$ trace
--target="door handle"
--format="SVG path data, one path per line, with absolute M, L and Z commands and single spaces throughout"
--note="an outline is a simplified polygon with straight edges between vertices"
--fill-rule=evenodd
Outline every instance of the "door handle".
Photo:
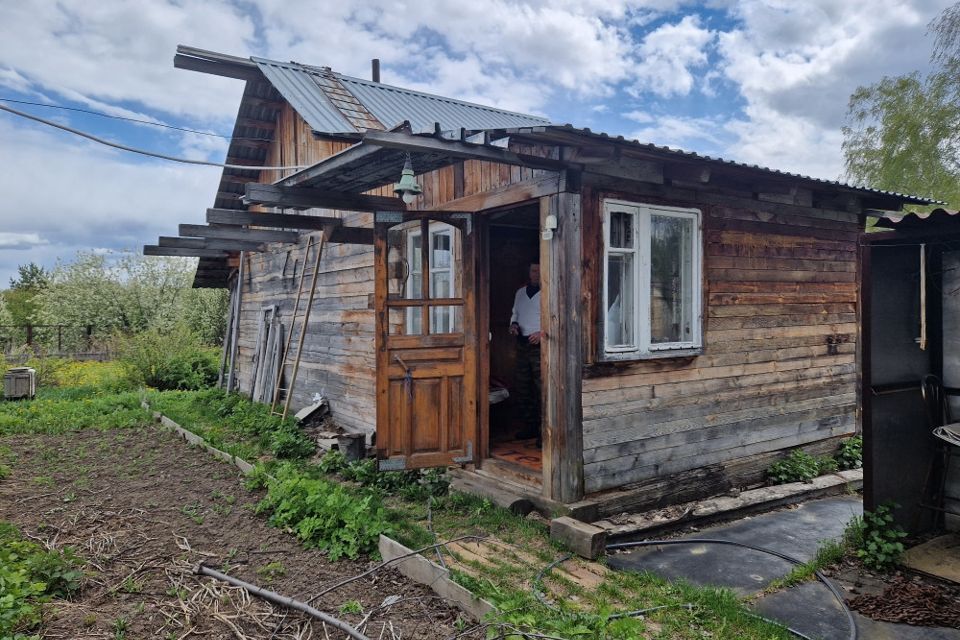
M 404 370 L 404 384 L 406 388 L 408 398 L 412 400 L 413 396 L 412 381 L 412 372 L 400 356 L 395 354 L 394 358 Z

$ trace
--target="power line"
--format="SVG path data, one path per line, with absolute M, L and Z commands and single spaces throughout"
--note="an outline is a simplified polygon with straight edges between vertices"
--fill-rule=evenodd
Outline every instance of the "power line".
M 167 124 L 140 119 L 109 114 L 81 108 L 35 102 L 15 99 L 4 97 L 0 97 L 0 101 L 27 105 L 66 110 L 94 115 L 102 117 L 144 124 L 172 129 L 198 134 L 229 139 L 230 136 L 190 129 Z
M 306 165 L 284 166 L 254 166 L 216 163 L 207 161 L 186 159 L 136 148 L 109 141 L 79 130 L 0 104 L 0 110 L 4 111 L 83 137 L 107 146 L 147 156 L 181 163 L 243 170 L 296 170 L 306 168 Z
M 82 108 L 20 100 L 0 96 L 0 101 L 50 108 L 72 111 L 108 118 L 160 127 L 202 135 L 227 139 L 269 141 L 267 138 L 245 137 L 234 137 L 210 132 L 202 131 L 146 120 L 129 117 L 119 116 Z

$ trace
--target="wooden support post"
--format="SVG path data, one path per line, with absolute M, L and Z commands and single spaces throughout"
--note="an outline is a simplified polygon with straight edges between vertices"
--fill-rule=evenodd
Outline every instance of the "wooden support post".
M 544 229 L 548 215 L 556 216 L 558 226 L 551 240 L 541 239 L 541 326 L 545 336 L 541 352 L 543 377 L 542 382 L 542 399 L 544 432 L 543 484 L 545 497 L 563 504 L 580 500 L 584 495 L 582 409 L 582 318 L 581 299 L 582 261 L 581 257 L 582 223 L 579 193 L 562 192 L 540 199 L 540 228 Z

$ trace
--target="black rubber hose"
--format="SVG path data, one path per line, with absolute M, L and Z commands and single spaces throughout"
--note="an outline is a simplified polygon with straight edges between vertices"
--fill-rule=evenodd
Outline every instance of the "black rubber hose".
M 607 545 L 606 550 L 608 551 L 641 547 L 678 545 L 687 544 L 713 544 L 735 546 L 775 556 L 795 565 L 805 565 L 805 562 L 780 552 L 734 541 L 717 539 L 677 539 L 673 540 L 662 540 L 627 542 Z M 819 570 L 815 570 L 815 575 L 827 588 L 837 600 L 846 615 L 850 629 L 849 640 L 857 640 L 858 632 L 855 620 L 841 593 L 827 579 Z M 789 631 L 801 637 L 806 637 L 787 627 Z

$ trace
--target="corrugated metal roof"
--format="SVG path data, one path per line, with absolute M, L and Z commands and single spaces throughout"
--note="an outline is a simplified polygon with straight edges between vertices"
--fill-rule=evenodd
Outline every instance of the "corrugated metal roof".
M 548 119 L 494 108 L 374 82 L 337 74 L 343 84 L 388 128 L 395 126 L 404 121 L 409 121 L 414 132 L 432 131 L 435 123 L 439 123 L 442 129 L 461 129 L 476 130 L 545 125 L 551 123 Z
M 307 71 L 302 65 L 283 63 L 255 57 L 251 57 L 269 81 L 314 130 L 329 133 L 352 133 L 358 131 L 332 103 L 326 96 L 313 76 L 320 73 Z
M 921 196 L 905 194 L 861 186 L 774 169 L 754 164 L 750 164 L 696 153 L 626 138 L 622 136 L 612 136 L 605 133 L 597 133 L 588 128 L 578 128 L 571 124 L 534 127 L 517 127 L 498 130 L 502 135 L 515 135 L 548 141 L 551 133 L 570 134 L 587 138 L 627 144 L 631 147 L 647 150 L 659 154 L 666 154 L 755 171 L 760 171 L 776 176 L 812 182 L 856 191 L 902 199 L 905 203 L 920 204 L 947 204 L 941 201 Z
M 899 230 L 922 229 L 934 230 L 936 228 L 951 227 L 960 231 L 960 213 L 956 210 L 948 210 L 941 207 L 929 212 L 920 212 L 912 211 L 906 212 L 902 215 L 889 215 L 877 221 L 876 226 L 884 228 Z
M 415 132 L 431 130 L 437 121 L 446 129 L 466 129 L 473 130 L 539 126 L 550 124 L 548 119 L 504 110 L 347 76 L 327 69 L 294 63 L 285 63 L 252 57 L 264 75 L 314 130 L 326 133 L 354 133 L 358 130 L 329 99 L 316 80 L 334 77 L 361 102 L 364 107 L 387 128 L 408 120 Z

